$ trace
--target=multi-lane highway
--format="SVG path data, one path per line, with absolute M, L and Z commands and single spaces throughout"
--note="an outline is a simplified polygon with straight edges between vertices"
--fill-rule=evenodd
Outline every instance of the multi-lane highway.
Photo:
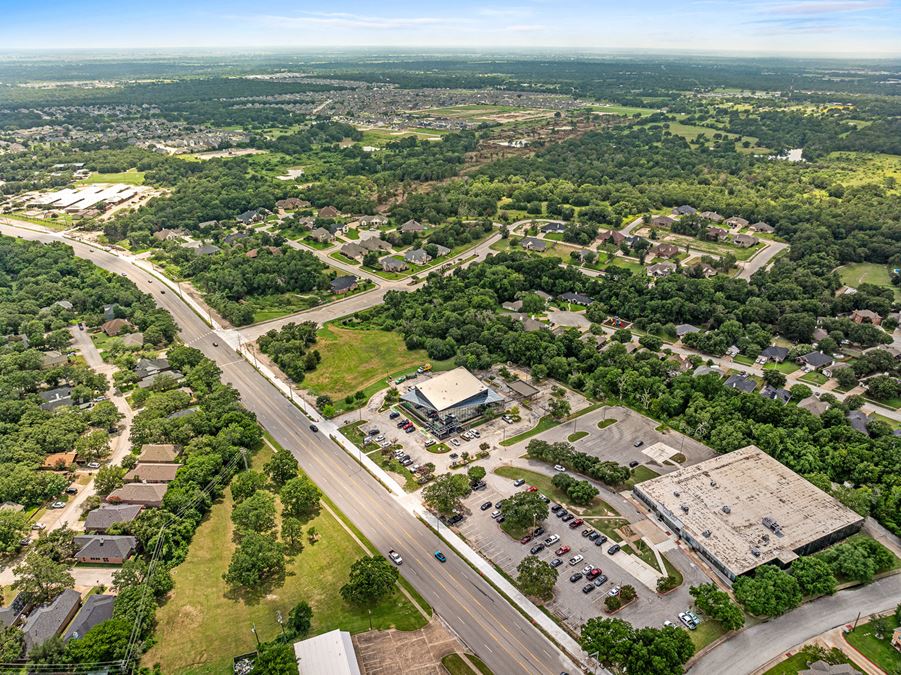
M 127 276 L 172 314 L 179 326 L 182 340 L 216 361 L 223 372 L 223 379 L 236 387 L 246 405 L 275 439 L 295 455 L 303 469 L 382 553 L 395 548 L 404 555 L 403 575 L 462 639 L 496 674 L 576 672 L 577 668 L 561 651 L 424 525 L 417 521 L 373 478 L 331 440 L 309 429 L 309 420 L 268 381 L 220 338 L 173 292 L 159 283 L 151 283 L 152 275 L 127 260 L 101 250 L 51 234 L 0 224 L 1 233 L 39 241 L 65 241 L 77 254 L 114 273 Z M 445 565 L 435 560 L 434 551 L 441 550 L 448 556 Z

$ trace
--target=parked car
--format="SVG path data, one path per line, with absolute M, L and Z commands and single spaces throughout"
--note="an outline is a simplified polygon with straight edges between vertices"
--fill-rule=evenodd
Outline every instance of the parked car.
M 586 575 L 589 580 L 594 580 L 594 579 L 602 574 L 602 570 L 598 568 L 592 568 L 587 575 Z
M 456 447 L 459 447 L 460 445 L 460 441 L 456 438 L 452 438 L 450 442 L 452 442 L 450 443 Z
M 458 453 L 450 453 L 449 457 L 454 460 L 458 458 L 459 457 Z
M 532 533 L 535 537 L 539 536 L 545 533 L 545 531 L 543 527 L 539 526 L 539 527 L 535 529 Z
M 463 520 L 465 518 L 460 514 L 455 514 L 447 520 L 447 525 L 451 526 L 455 525 Z
M 567 513 L 561 517 L 562 522 L 567 522 L 572 521 L 575 516 L 571 513 Z
M 564 555 L 569 552 L 570 552 L 571 548 L 571 547 L 567 545 L 564 545 L 560 547 L 555 551 L 555 554 L 559 556 Z
M 544 550 L 545 547 L 543 543 L 539 543 L 534 546 L 530 549 L 530 553 L 531 555 L 535 555 L 543 550 Z
M 561 465 L 557 464 L 558 465 L 554 465 L 554 469 L 558 472 L 565 472 L 566 470 L 566 468 Z
M 500 510 L 496 510 L 492 512 L 491 517 L 494 519 L 496 519 L 501 516 L 501 512 Z
M 435 551 L 434 556 L 439 562 L 444 563 L 447 561 L 446 556 L 440 551 Z
M 587 575 L 591 573 L 594 568 L 595 567 L 591 564 L 587 564 L 581 570 L 583 574 L 587 576 Z
M 35 531 L 41 531 L 45 529 L 46 529 L 46 525 L 43 523 L 38 522 L 32 525 L 31 529 Z
M 569 577 L 570 583 L 574 583 L 582 579 L 584 575 L 580 572 L 576 572 Z
M 684 612 L 678 614 L 679 620 L 690 630 L 695 630 L 697 626 L 694 623 L 688 615 Z
M 581 535 L 582 537 L 586 537 L 587 538 L 591 532 L 593 532 L 594 531 L 589 528 L 587 528 L 582 530 Z
M 594 541 L 595 545 L 597 546 L 601 546 L 608 541 L 608 537 L 607 536 L 603 534 L 599 534 L 597 538 Z
M 619 585 L 616 585 L 611 588 L 608 592 L 608 596 L 614 597 L 618 595 L 619 595 L 621 589 Z
M 608 577 L 606 575 L 602 574 L 601 573 L 594 581 L 594 585 L 599 588 L 600 587 L 605 583 L 608 581 Z
M 594 591 L 595 587 L 593 583 L 590 583 L 583 586 L 582 591 L 584 594 L 588 594 Z
M 65 502 L 61 501 L 54 501 L 50 506 L 51 509 L 61 509 L 65 507 Z
M 689 618 L 696 626 L 701 623 L 701 619 L 691 610 L 687 610 L 686 613 Z
M 550 503 L 550 499 L 543 494 L 539 493 L 539 497 L 543 502 L 547 504 Z
M 525 544 L 531 541 L 532 539 L 532 535 L 527 534 L 520 539 L 520 544 Z
M 90 469 L 99 469 L 100 465 L 98 462 L 91 462 L 87 464 L 87 468 Z
M 673 627 L 675 627 L 673 623 L 670 621 L 669 620 L 665 620 L 663 623 L 664 628 Z
M 633 446 L 637 448 L 642 446 L 644 443 L 644 441 L 642 440 L 638 440 L 633 443 Z
M 555 534 L 553 534 L 544 540 L 544 543 L 546 546 L 550 546 L 554 544 L 558 541 L 559 541 L 559 536 Z
M 496 522 L 499 524 L 503 523 L 505 521 L 505 517 L 502 515 L 496 519 Z
M 492 502 L 490 501 L 488 501 L 484 503 L 480 506 L 480 510 L 484 511 L 492 507 Z
M 535 486 L 530 486 L 527 488 L 527 492 L 537 492 L 538 490 L 539 489 Z
M 70 495 L 74 495 L 78 493 L 78 489 L 75 485 L 71 485 L 65 489 L 65 493 Z
M 564 508 L 562 506 L 558 504 L 554 504 L 554 505 L 550 507 L 550 511 L 555 514 L 556 514 L 560 511 Z
M 563 561 L 559 558 L 554 558 L 549 563 L 552 568 L 555 568 L 560 566 L 563 565 Z
M 396 423 L 396 427 L 399 428 L 403 428 L 408 422 L 408 420 L 404 419 L 402 419 Z
M 388 553 L 390 559 L 397 565 L 401 565 L 403 562 L 403 560 L 399 553 L 392 549 Z
M 599 535 L 599 533 L 593 530 L 591 530 L 587 537 L 590 541 L 593 541 L 597 539 Z
M 630 461 L 628 466 L 631 468 L 634 468 L 638 466 L 639 464 L 640 463 L 636 460 L 632 460 L 634 461 Z
M 413 425 L 409 425 L 411 426 L 405 427 L 404 431 L 409 434 L 409 433 L 413 433 L 415 431 L 415 427 Z
M 389 414 L 389 419 L 395 419 L 399 417 L 400 413 L 396 411 L 392 410 Z
M 613 555 L 618 552 L 621 548 L 619 544 L 614 544 L 610 547 L 609 547 L 607 551 L 608 555 Z
M 431 438 L 427 440 L 426 440 L 424 444 L 425 447 L 431 447 L 431 446 L 436 444 L 436 440 Z
M 580 519 L 576 519 L 571 522 L 569 522 L 569 528 L 572 529 L 576 529 L 582 525 L 585 522 Z
M 514 487 L 519 487 L 525 484 L 525 480 L 520 478 L 521 479 L 517 479 L 513 482 Z
M 580 563 L 584 560 L 584 556 L 580 555 L 577 555 L 572 557 L 569 561 L 570 566 L 574 566 Z
M 472 489 L 478 491 L 482 490 L 486 488 L 487 488 L 487 484 L 482 480 L 481 480 L 473 484 L 472 485 Z

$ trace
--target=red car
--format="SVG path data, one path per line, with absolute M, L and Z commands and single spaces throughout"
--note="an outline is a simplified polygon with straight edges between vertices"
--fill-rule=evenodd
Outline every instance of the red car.
M 535 486 L 529 486 L 527 490 L 529 492 L 537 492 L 538 490 L 539 489 Z
M 594 568 L 585 576 L 590 580 L 592 580 L 597 577 L 602 573 L 602 570 L 598 568 Z
M 564 545 L 559 548 L 555 551 L 555 555 L 560 556 L 565 555 L 566 553 L 570 552 L 571 548 L 570 546 Z
M 525 535 L 520 541 L 521 544 L 526 544 L 532 540 L 532 535 Z
M 569 523 L 570 530 L 571 529 L 575 529 L 584 524 L 584 521 L 581 519 L 576 519 Z

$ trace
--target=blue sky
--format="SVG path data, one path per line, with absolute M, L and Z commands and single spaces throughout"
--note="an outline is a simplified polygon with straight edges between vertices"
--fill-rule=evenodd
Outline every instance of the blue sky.
M 484 0 L 408 1 L 336 0 L 312 2 L 305 0 L 258 0 L 252 3 L 229 0 L 0 0 L 0 49 L 184 47 L 290 47 L 294 48 L 376 46 L 403 47 L 460 47 L 490 49 L 541 47 L 602 50 L 638 48 L 643 50 L 775 54 L 803 53 L 840 56 L 901 55 L 901 0 L 555 0 Z

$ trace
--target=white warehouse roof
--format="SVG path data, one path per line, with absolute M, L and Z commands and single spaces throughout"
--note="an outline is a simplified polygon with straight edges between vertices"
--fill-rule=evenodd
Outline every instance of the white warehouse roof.
M 298 670 L 301 675 L 361 675 L 354 648 L 349 631 L 336 630 L 294 643 L 294 649 Z

